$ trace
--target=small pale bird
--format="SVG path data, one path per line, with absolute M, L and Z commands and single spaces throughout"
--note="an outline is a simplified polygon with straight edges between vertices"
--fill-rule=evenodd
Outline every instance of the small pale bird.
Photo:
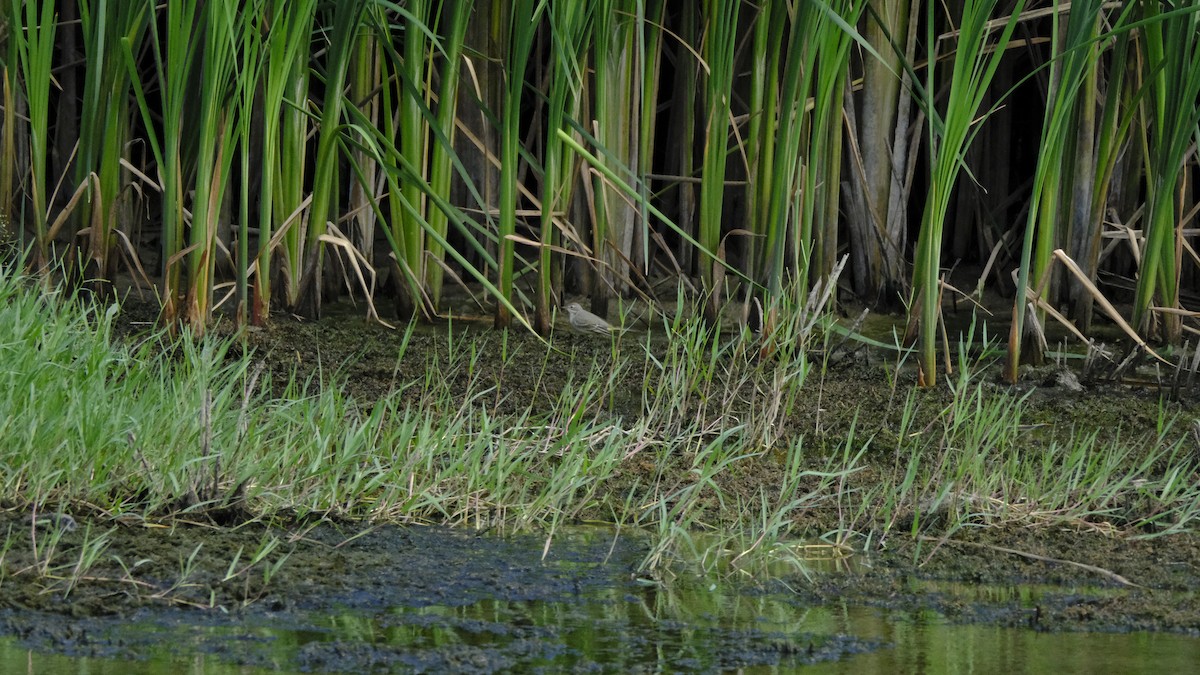
M 584 309 L 577 303 L 571 303 L 564 306 L 569 318 L 569 322 L 573 329 L 580 333 L 609 335 L 614 331 L 613 327 L 602 318 Z

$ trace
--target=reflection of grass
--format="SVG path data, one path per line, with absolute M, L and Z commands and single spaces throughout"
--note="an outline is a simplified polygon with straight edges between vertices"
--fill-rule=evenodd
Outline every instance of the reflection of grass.
M 542 528 L 550 546 L 560 525 L 596 518 L 652 534 L 645 571 L 693 561 L 710 570 L 756 574 L 782 560 L 803 568 L 808 557 L 879 546 L 887 536 L 950 536 L 964 528 L 1018 524 L 1130 531 L 1146 536 L 1188 531 L 1200 508 L 1195 464 L 1165 412 L 1149 443 L 1108 441 L 1083 428 L 1047 441 L 1022 424 L 1029 398 L 991 390 L 964 352 L 946 404 L 932 414 L 921 406 L 928 393 L 910 392 L 887 436 L 864 437 L 855 424 L 837 442 L 813 443 L 780 429 L 799 399 L 816 394 L 808 354 L 822 346 L 819 320 L 781 321 L 768 336 L 716 339 L 702 324 L 680 320 L 662 328 L 678 337 L 665 345 L 626 337 L 619 351 L 646 360 L 642 392 L 616 391 L 628 384 L 619 367 L 582 363 L 551 405 L 530 404 L 514 415 L 494 412 L 504 393 L 479 374 L 477 343 L 457 335 L 420 382 L 373 401 L 354 400 L 338 386 L 311 387 L 293 379 L 276 398 L 254 355 L 233 357 L 228 342 L 181 342 L 164 348 L 155 337 L 133 347 L 109 346 L 113 314 L 30 292 L 19 279 L 0 277 L 0 346 L 5 352 L 0 401 L 5 411 L 0 483 L 11 500 L 43 510 L 64 503 L 79 517 L 210 520 L 227 524 L 252 518 L 429 521 L 503 530 Z M 255 551 L 233 551 L 222 583 L 268 584 L 281 563 L 278 540 L 266 536 Z M 105 547 L 102 535 L 77 548 L 68 567 L 39 543 L 40 575 L 61 574 L 80 580 Z M 615 396 L 641 401 L 642 415 L 623 419 L 606 412 Z M 4 576 L 18 573 L 11 560 L 25 534 L 13 531 L 0 552 Z M 189 561 L 182 560 L 178 583 L 187 584 Z M 860 417 L 880 418 L 889 411 L 860 410 Z

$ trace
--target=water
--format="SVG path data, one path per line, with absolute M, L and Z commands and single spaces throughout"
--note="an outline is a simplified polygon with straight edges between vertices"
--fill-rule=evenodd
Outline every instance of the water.
M 784 586 L 742 588 L 702 579 L 678 579 L 664 586 L 633 579 L 627 571 L 636 551 L 617 549 L 611 558 L 596 558 L 585 536 L 569 544 L 549 567 L 557 588 L 542 597 L 505 576 L 515 568 L 527 579 L 537 573 L 500 555 L 482 559 L 474 573 L 495 583 L 493 596 L 399 593 L 376 605 L 348 595 L 327 604 L 253 605 L 244 611 L 146 610 L 131 617 L 80 619 L 57 616 L 0 641 L 0 673 L 190 673 L 210 675 L 267 672 L 715 672 L 786 673 L 1171 673 L 1192 671 L 1200 660 L 1200 638 L 1158 633 L 1042 633 L 1030 629 L 955 623 L 932 611 L 853 606 L 835 601 L 808 607 Z M 922 591 L 951 595 L 969 605 L 980 599 L 1031 608 L 1052 588 L 928 584 Z M 2 618 L 11 628 L 20 614 L 10 610 Z M 1099 597 L 1123 591 L 1082 589 Z
M 1156 674 L 1193 672 L 1200 661 L 1200 640 L 1186 636 L 1158 633 L 1048 633 L 978 624 L 953 625 L 933 613 L 876 612 L 853 609 L 834 619 L 837 625 L 860 635 L 876 637 L 891 646 L 836 662 L 804 667 L 802 672 L 817 674 L 901 673 L 956 674 L 966 673 L 1057 674 Z
M 879 640 L 885 646 L 836 661 L 808 664 L 783 659 L 779 664 L 742 667 L 745 673 L 805 672 L 814 674 L 911 673 L 1130 673 L 1192 673 L 1200 659 L 1200 640 L 1179 635 L 1146 633 L 1114 634 L 1046 633 L 981 625 L 952 625 L 935 616 L 857 608 L 822 608 L 799 612 L 792 623 L 814 633 L 846 633 Z M 357 645 L 394 646 L 431 655 L 431 645 L 482 645 L 521 640 L 506 630 L 489 631 L 486 626 L 493 619 L 557 620 L 562 612 L 546 607 L 498 608 L 482 602 L 479 607 L 433 610 L 426 614 L 492 615 L 472 628 L 463 623 L 432 621 L 427 626 L 403 625 L 362 617 L 330 617 L 329 630 L 295 630 L 284 628 L 244 628 L 250 635 L 236 638 L 263 652 L 259 667 L 232 664 L 211 645 L 214 640 L 231 640 L 243 630 L 180 625 L 163 647 L 147 659 L 135 661 L 89 657 L 74 658 L 23 648 L 14 637 L 0 640 L 0 672 L 99 675 L 126 673 L 187 673 L 213 675 L 236 673 L 278 672 L 277 667 L 289 668 L 294 653 L 315 642 L 337 640 Z M 704 645 L 687 646 L 688 639 L 710 635 L 701 628 L 679 626 L 674 640 L 663 640 L 661 634 L 642 649 L 616 654 L 611 648 L 626 641 L 608 635 L 608 626 L 575 625 L 547 631 L 543 637 L 562 638 L 536 648 L 544 658 L 493 664 L 503 669 L 525 671 L 543 668 L 548 672 L 595 664 L 598 672 L 671 672 L 711 670 L 703 657 Z M 466 672 L 474 661 L 466 653 L 460 662 L 426 658 L 424 667 L 431 672 Z M 383 666 L 401 671 L 421 668 L 421 659 Z M 133 625 L 127 629 L 134 632 L 146 627 Z

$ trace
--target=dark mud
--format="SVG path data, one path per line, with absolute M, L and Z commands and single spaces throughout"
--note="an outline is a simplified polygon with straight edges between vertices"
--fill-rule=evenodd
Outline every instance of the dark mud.
M 892 550 L 875 557 L 868 571 L 842 575 L 822 575 L 812 584 L 796 586 L 800 597 L 815 604 L 836 600 L 901 610 L 931 609 L 954 621 L 977 622 L 1047 631 L 1166 631 L 1200 636 L 1200 549 L 1193 534 L 1150 540 L 1138 540 L 1086 532 L 1021 528 L 1010 530 L 986 530 L 956 534 L 954 541 L 892 539 Z M 1107 572 L 1119 575 L 1136 586 L 1116 582 Z M 1087 564 L 1104 572 L 1079 567 Z M 1035 587 L 1037 593 L 1020 592 Z
M 252 524 L 233 530 L 182 524 L 166 529 L 114 524 L 109 531 L 111 562 L 99 564 L 75 589 L 64 579 L 43 578 L 33 584 L 10 578 L 2 587 L 6 608 L 0 611 L 0 629 L 31 647 L 82 657 L 134 660 L 160 656 L 164 646 L 186 642 L 188 653 L 212 655 L 232 664 L 291 671 L 534 672 L 638 672 L 651 663 L 672 671 L 726 671 L 745 667 L 819 662 L 878 648 L 879 643 L 847 636 L 787 632 L 695 620 L 657 619 L 659 587 L 638 578 L 634 571 L 645 550 L 635 536 L 614 537 L 609 528 L 575 529 L 542 557 L 545 539 L 530 535 L 500 537 L 458 529 L 414 526 L 338 527 L 327 523 L 297 531 Z M 260 566 L 228 579 L 232 550 L 250 550 L 272 536 L 282 543 L 265 566 L 284 560 L 265 588 Z M 57 555 L 67 561 L 77 556 L 90 522 L 60 537 Z M 22 514 L 7 513 L 4 524 L 18 528 L 28 525 Z M 14 565 L 35 564 L 19 549 L 9 552 Z M 280 645 L 282 635 L 306 635 L 298 644 Z
M 632 573 L 645 550 L 636 537 L 600 537 L 576 548 L 553 546 L 543 562 L 544 535 L 496 537 L 463 530 L 352 524 L 251 523 L 232 529 L 175 520 L 164 523 L 114 522 L 79 512 L 77 529 L 61 534 L 52 575 L 18 574 L 0 583 L 0 627 L 36 646 L 77 654 L 138 657 L 144 647 L 112 627 L 128 621 L 168 621 L 180 611 L 194 622 L 225 621 L 226 612 L 247 626 L 271 622 L 306 627 L 318 616 L 339 612 L 373 612 L 386 607 L 463 606 L 485 599 L 545 602 L 568 608 L 576 597 L 618 588 L 618 606 L 651 591 Z M 799 603 L 841 603 L 912 610 L 933 609 L 952 620 L 1047 630 L 1165 631 L 1200 635 L 1200 539 L 1193 533 L 1142 540 L 1116 529 L 1083 524 L 1076 528 L 998 527 L 959 530 L 950 539 L 916 538 L 894 530 L 885 546 L 851 571 L 820 573 L 808 578 L 742 582 L 746 593 L 787 592 Z M 630 418 L 642 414 L 639 391 L 649 373 L 633 334 L 617 345 L 564 333 L 553 337 L 554 350 L 530 335 L 492 333 L 483 318 L 416 330 L 400 354 L 403 334 L 350 315 L 315 323 L 280 317 L 270 328 L 248 332 L 234 350 L 250 350 L 274 377 L 280 392 L 292 372 L 318 386 L 335 380 L 359 401 L 370 401 L 399 389 L 409 406 L 433 406 L 444 400 L 428 390 L 430 368 L 439 370 L 438 385 L 459 392 L 495 388 L 472 404 L 497 415 L 552 406 L 565 385 L 622 363 L 630 398 L 613 397 L 599 414 Z M 916 377 L 889 358 L 850 344 L 821 355 L 827 370 L 807 385 L 811 392 L 781 419 L 784 437 L 801 435 L 815 448 L 832 447 L 853 427 L 858 437 L 873 439 L 862 481 L 894 469 L 895 429 Z M 1185 394 L 1172 401 L 1154 385 L 1085 381 L 1078 387 L 1049 368 L 1030 372 L 1016 389 L 1000 383 L 991 371 L 979 377 L 997 393 L 1028 393 L 1029 452 L 1034 453 L 1080 429 L 1137 444 L 1167 415 L 1194 419 L 1197 403 Z M 315 640 L 296 650 L 289 669 L 358 671 L 392 666 L 416 670 L 488 671 L 563 666 L 544 625 L 479 625 L 479 631 L 510 631 L 503 648 L 400 649 L 371 643 Z M 711 649 L 698 664 L 674 664 L 680 668 L 711 670 L 832 658 L 874 646 L 846 638 L 751 633 L 708 627 Z M 777 484 L 779 464 L 767 454 L 754 469 L 723 477 L 722 489 L 751 503 L 763 487 Z M 673 641 L 669 633 L 696 630 L 694 625 L 631 626 L 613 653 L 639 654 Z M 198 647 L 241 664 L 271 666 L 274 656 L 223 636 Z M 106 533 L 105 561 L 71 586 L 70 563 L 97 533 Z M 934 421 L 951 399 L 944 389 L 914 392 L 920 425 Z M 838 527 L 838 515 L 813 510 L 796 526 L 814 533 Z M 39 563 L 27 545 L 5 552 L 8 570 L 28 570 Z M 229 578 L 232 558 L 245 560 L 269 538 L 278 542 L 264 559 Z M 0 528 L 31 532 L 28 512 L 4 513 Z M 1038 586 L 1036 598 L 981 589 Z M 474 343 L 475 360 L 452 359 L 466 339 Z M 734 413 L 698 405 L 684 414 L 702 416 Z M 629 484 L 645 479 L 635 461 L 626 471 Z M 601 667 L 581 655 L 570 667 Z M 608 619 L 620 633 L 621 611 Z

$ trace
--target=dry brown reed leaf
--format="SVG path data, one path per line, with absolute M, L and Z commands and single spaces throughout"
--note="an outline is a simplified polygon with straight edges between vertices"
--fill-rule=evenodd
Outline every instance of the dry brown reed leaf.
M 319 239 L 328 244 L 335 246 L 343 251 L 350 267 L 354 272 L 368 307 L 368 320 L 373 320 L 386 327 L 395 328 L 381 319 L 374 306 L 372 298 L 374 292 L 376 273 L 366 258 L 333 223 L 329 222 L 327 226 L 327 233 L 320 235 Z M 343 280 L 350 291 L 353 287 L 350 281 L 346 279 L 343 271 Z M 364 267 L 370 279 L 369 284 L 364 274 Z
M 1051 264 L 1042 278 L 1037 288 L 1027 289 L 1027 299 L 1056 319 L 1086 343 L 1088 341 L 1074 326 L 1070 321 L 1054 310 L 1041 297 L 1054 264 L 1060 264 L 1075 277 L 1110 319 L 1141 349 L 1162 363 L 1170 365 L 1172 364 L 1154 351 L 1149 345 L 1120 314 L 1117 310 L 1099 290 L 1091 279 L 1063 249 L 1055 249 L 1052 255 Z

